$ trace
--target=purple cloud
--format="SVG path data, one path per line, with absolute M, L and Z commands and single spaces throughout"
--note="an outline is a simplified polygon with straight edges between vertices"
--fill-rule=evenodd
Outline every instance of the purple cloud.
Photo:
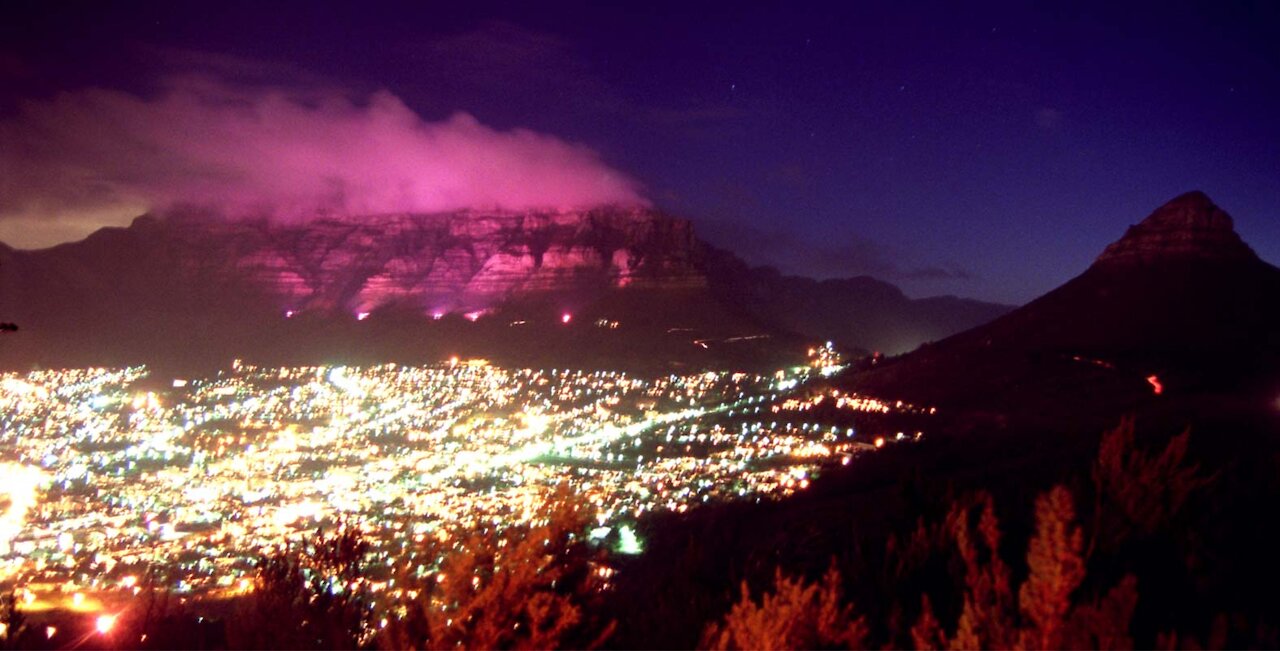
M 170 78 L 160 95 L 146 98 L 115 90 L 89 89 L 63 93 L 46 100 L 24 102 L 15 115 L 0 122 L 0 219 L 69 220 L 119 211 L 162 210 L 175 205 L 198 205 L 232 216 L 267 215 L 285 219 L 304 219 L 321 214 L 364 214 L 468 208 L 569 208 L 607 203 L 646 204 L 636 181 L 606 165 L 590 148 L 529 130 L 498 131 L 461 112 L 439 122 L 425 121 L 393 94 L 383 91 L 358 99 L 334 90 L 313 91 L 235 86 L 209 77 Z

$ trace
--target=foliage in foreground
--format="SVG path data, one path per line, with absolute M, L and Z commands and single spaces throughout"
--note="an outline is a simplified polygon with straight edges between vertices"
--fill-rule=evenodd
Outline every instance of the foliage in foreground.
M 26 629 L 26 618 L 18 607 L 18 594 L 12 591 L 6 595 L 0 596 L 0 647 L 5 649 L 18 648 L 18 643 Z
M 776 570 L 773 591 L 763 595 L 759 603 L 753 600 L 745 580 L 741 586 L 741 600 L 735 605 L 722 624 L 712 624 L 707 628 L 702 646 L 713 649 L 813 649 L 838 647 L 863 648 L 867 632 L 864 618 L 852 618 L 853 606 L 842 602 L 841 576 L 833 565 L 819 584 L 808 584 L 801 579 L 784 575 L 780 569 Z
M 588 609 L 609 571 L 597 562 L 598 553 L 585 540 L 592 512 L 562 486 L 546 501 L 526 526 L 472 530 L 456 537 L 426 537 L 404 562 L 406 567 L 424 566 L 431 570 L 422 575 L 404 570 L 395 580 L 405 597 L 376 604 L 370 597 L 365 561 L 368 545 L 355 528 L 347 527 L 265 554 L 259 564 L 253 591 L 228 630 L 232 647 L 267 649 L 341 649 L 373 646 L 392 649 L 541 649 L 565 646 L 597 646 L 612 630 L 591 618 Z
M 1199 562 L 1196 555 L 1163 557 L 1148 565 L 1133 560 L 1153 549 L 1178 547 L 1189 522 L 1185 508 L 1216 481 L 1187 461 L 1188 434 L 1182 434 L 1157 451 L 1140 450 L 1134 443 L 1133 422 L 1127 421 L 1104 436 L 1088 477 L 1056 485 L 1035 498 L 1025 534 L 1011 518 L 1013 536 L 1005 534 L 992 493 L 977 490 L 955 499 L 931 521 L 921 517 L 908 537 L 890 536 L 880 571 L 834 562 L 816 583 L 774 566 L 772 583 L 762 592 L 742 581 L 739 599 L 716 621 L 702 626 L 702 646 L 720 649 L 866 648 L 971 649 L 1086 648 L 1121 649 L 1154 644 L 1162 648 L 1220 647 L 1235 639 L 1274 640 L 1261 621 L 1251 639 L 1232 632 L 1254 625 L 1219 616 L 1207 638 L 1164 627 L 1135 640 L 1140 584 L 1151 585 L 1152 569 Z M 406 567 L 428 567 L 430 571 L 397 576 L 404 598 L 376 604 L 368 598 L 367 543 L 351 526 L 277 550 L 262 557 L 252 593 L 228 623 L 226 641 L 231 647 L 331 649 L 365 647 L 429 649 L 593 647 L 608 639 L 614 627 L 602 620 L 601 589 L 612 573 L 584 537 L 592 516 L 586 504 L 561 488 L 525 526 L 425 538 Z M 122 624 L 139 648 L 163 643 L 157 632 L 172 610 L 153 593 L 146 616 Z M 4 610 L 6 623 L 21 625 L 22 618 L 11 597 Z M 860 587 L 859 608 L 844 595 Z M 683 604 L 688 595 L 670 593 L 663 597 Z M 1161 600 L 1158 587 L 1145 598 Z M 855 548 L 845 560 L 865 556 Z
M 354 527 L 344 526 L 329 534 L 318 532 L 313 540 L 289 545 L 262 556 L 259 562 L 252 592 L 228 630 L 229 643 L 237 648 L 280 649 L 350 649 L 362 645 L 374 612 L 363 588 L 366 582 L 364 560 L 369 545 Z
M 1035 499 L 1034 530 L 1025 552 L 1025 577 L 1015 584 L 1014 572 L 1001 555 L 1002 533 L 991 494 L 979 491 L 955 502 L 943 522 L 926 525 L 922 520 L 904 547 L 890 540 L 887 575 L 903 585 L 916 584 L 905 579 L 937 566 L 947 568 L 944 588 L 913 595 L 899 595 L 893 613 L 916 612 L 914 620 L 897 617 L 878 626 L 889 647 L 912 646 L 918 649 L 1126 649 L 1135 646 L 1130 631 L 1139 596 L 1137 578 L 1129 572 L 1105 588 L 1089 576 L 1089 558 L 1096 548 L 1118 549 L 1138 537 L 1158 534 L 1175 518 L 1191 494 L 1209 484 L 1196 467 L 1185 463 L 1188 435 L 1176 437 L 1157 455 L 1135 449 L 1132 421 L 1126 421 L 1104 436 L 1092 474 L 1095 503 L 1093 529 L 1087 533 L 1079 521 L 1074 494 L 1064 485 L 1057 485 Z M 777 572 L 773 590 L 753 602 L 744 581 L 742 598 L 719 623 L 710 625 L 703 636 L 705 645 L 739 649 L 864 648 L 871 638 L 865 616 L 854 617 L 854 607 L 839 600 L 843 580 L 833 564 L 819 587 Z M 936 602 L 959 603 L 959 613 L 947 624 L 935 608 Z M 1160 639 L 1171 644 L 1177 636 L 1167 634 Z M 893 590 L 885 589 L 882 596 L 893 600 Z M 900 601 L 916 599 L 918 607 Z
M 388 649 L 543 649 L 567 646 L 597 645 L 612 629 L 591 620 L 585 612 L 601 584 L 597 554 L 584 538 L 591 515 L 586 505 L 561 487 L 528 526 L 472 531 L 460 540 L 447 542 L 430 539 L 424 550 L 427 558 L 440 558 L 438 570 L 419 582 L 415 596 L 398 606 L 404 615 L 392 622 L 378 642 Z

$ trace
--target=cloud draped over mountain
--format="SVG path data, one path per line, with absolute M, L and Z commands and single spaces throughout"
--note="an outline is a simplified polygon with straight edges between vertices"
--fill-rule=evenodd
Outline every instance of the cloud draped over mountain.
M 635 181 L 610 167 L 590 148 L 529 130 L 499 131 L 462 112 L 438 122 L 426 121 L 386 90 L 355 98 L 336 90 L 304 91 L 240 87 L 207 78 L 185 77 L 170 80 L 156 97 L 144 97 L 116 90 L 90 89 L 62 93 L 50 99 L 25 102 L 16 114 L 0 122 L 0 218 L 76 220 L 85 216 L 165 208 L 179 204 L 209 206 L 232 215 L 269 215 L 290 219 L 335 212 L 353 214 L 481 208 L 564 208 L 606 203 L 646 204 Z

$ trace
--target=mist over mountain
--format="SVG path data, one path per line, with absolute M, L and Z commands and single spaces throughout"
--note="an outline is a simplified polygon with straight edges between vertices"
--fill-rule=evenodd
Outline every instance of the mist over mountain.
M 689 222 L 645 208 L 603 207 L 579 211 L 464 211 L 321 218 L 304 221 L 228 220 L 196 211 L 138 218 L 129 228 L 106 228 L 81 241 L 38 251 L 0 250 L 0 311 L 23 326 L 22 340 L 14 339 L 3 353 L 6 365 L 70 363 L 127 363 L 164 357 L 228 360 L 233 357 L 301 361 L 338 358 L 366 361 L 431 360 L 455 351 L 532 363 L 534 354 L 567 360 L 696 364 L 727 352 L 748 357 L 762 347 L 797 355 L 806 340 L 824 339 L 867 350 L 904 350 L 1000 314 L 1002 307 L 950 298 L 911 300 L 893 285 L 868 278 L 818 282 L 748 267 L 731 254 L 713 249 L 695 238 Z
M 463 111 L 437 121 L 425 119 L 388 90 L 364 94 L 332 87 L 263 87 L 207 75 L 185 74 L 165 77 L 154 96 L 101 88 L 67 90 L 50 98 L 27 99 L 10 115 L 0 116 L 0 170 L 0 219 L 34 222 L 170 211 L 176 206 L 198 206 L 209 212 L 234 217 L 268 216 L 280 221 L 301 221 L 320 216 L 449 211 L 473 206 L 516 210 L 581 207 L 602 204 L 648 205 L 637 182 L 604 163 L 591 148 L 527 129 L 494 130 Z

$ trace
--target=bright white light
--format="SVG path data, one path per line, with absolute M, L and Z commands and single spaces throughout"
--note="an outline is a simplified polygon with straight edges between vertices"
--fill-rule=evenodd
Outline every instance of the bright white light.
M 20 396 L 33 396 L 43 400 L 48 398 L 49 394 L 47 389 L 20 379 L 11 377 L 7 377 L 0 381 L 0 392 L 14 394 Z
M 551 419 L 547 416 L 543 414 L 531 413 L 522 413 L 517 417 L 524 421 L 525 427 L 524 432 L 527 437 L 535 437 L 545 432 L 551 423 Z
M 569 313 L 564 313 L 561 318 L 561 322 L 564 324 L 570 323 L 572 319 L 572 315 Z
M 624 525 L 619 528 L 619 541 L 617 547 L 617 551 L 622 554 L 633 555 L 640 554 L 643 550 L 642 544 L 635 532 L 630 526 Z
M 307 519 L 318 520 L 325 510 L 324 505 L 319 502 L 312 500 L 298 503 L 286 504 L 279 507 L 275 514 L 274 523 L 281 527 L 291 524 L 301 519 Z
M 95 626 L 98 632 L 102 634 L 106 634 L 110 632 L 116 623 L 117 615 L 101 615 L 96 620 Z
M 0 554 L 6 555 L 10 553 L 12 541 L 22 531 L 29 509 L 37 504 L 37 490 L 47 482 L 47 475 L 37 468 L 6 462 L 0 464 L 0 496 L 7 498 L 8 507 L 0 516 Z
M 369 312 L 359 312 L 357 315 L 357 320 L 362 321 L 368 318 L 370 314 Z

